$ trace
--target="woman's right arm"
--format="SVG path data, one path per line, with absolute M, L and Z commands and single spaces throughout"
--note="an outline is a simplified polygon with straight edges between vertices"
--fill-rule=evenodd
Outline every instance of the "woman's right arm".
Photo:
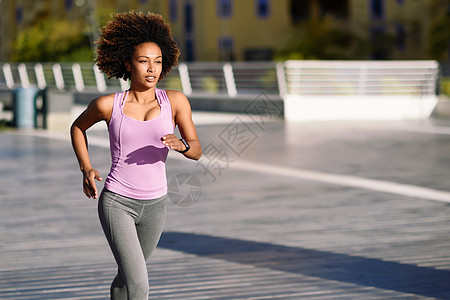
M 79 164 L 80 169 L 83 175 L 83 191 L 88 198 L 98 198 L 98 193 L 95 182 L 95 179 L 101 181 L 102 179 L 98 171 L 93 168 L 89 157 L 86 130 L 99 121 L 105 121 L 108 123 L 111 116 L 113 104 L 114 95 L 110 95 L 108 96 L 104 96 L 94 99 L 73 123 L 70 130 L 72 145 Z

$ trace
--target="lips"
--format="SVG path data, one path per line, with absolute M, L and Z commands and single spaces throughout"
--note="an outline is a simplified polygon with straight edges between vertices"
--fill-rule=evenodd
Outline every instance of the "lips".
M 157 77 L 151 76 L 147 76 L 144 78 L 148 81 L 154 81 L 156 78 Z

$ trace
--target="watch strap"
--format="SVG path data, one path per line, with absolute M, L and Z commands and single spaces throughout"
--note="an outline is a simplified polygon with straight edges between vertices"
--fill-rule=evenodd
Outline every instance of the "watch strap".
M 178 151 L 178 152 L 183 154 L 184 153 L 188 151 L 189 149 L 190 151 L 190 146 L 187 142 L 187 141 L 182 138 L 179 140 L 185 145 L 186 149 L 182 151 Z

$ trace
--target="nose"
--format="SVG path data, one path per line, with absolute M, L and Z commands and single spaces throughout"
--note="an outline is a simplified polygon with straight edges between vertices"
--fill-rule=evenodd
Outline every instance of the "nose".
M 152 63 L 149 63 L 148 65 L 147 72 L 153 73 L 151 72 L 153 72 L 152 69 L 153 71 L 153 67 Z

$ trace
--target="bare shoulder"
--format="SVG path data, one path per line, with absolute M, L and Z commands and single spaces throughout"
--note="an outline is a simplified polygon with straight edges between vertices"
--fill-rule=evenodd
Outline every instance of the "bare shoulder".
M 184 93 L 180 91 L 176 90 L 166 90 L 167 95 L 169 99 L 169 100 L 174 101 L 187 101 L 187 99 Z
M 176 110 L 182 109 L 184 110 L 189 107 L 190 109 L 190 104 L 187 98 L 183 92 L 176 90 L 166 90 L 167 95 L 169 99 L 171 106 Z
M 96 98 L 91 101 L 88 107 L 88 110 L 90 110 L 95 114 L 102 118 L 102 119 L 109 120 L 110 117 L 113 109 L 114 96 L 116 95 L 112 94 L 109 94 L 111 95 L 107 95 L 101 96 Z
M 93 100 L 94 103 L 95 101 L 95 104 L 100 110 L 105 109 L 112 109 L 113 105 L 114 97 L 115 96 L 114 94 L 111 94 L 107 95 L 101 96 Z

